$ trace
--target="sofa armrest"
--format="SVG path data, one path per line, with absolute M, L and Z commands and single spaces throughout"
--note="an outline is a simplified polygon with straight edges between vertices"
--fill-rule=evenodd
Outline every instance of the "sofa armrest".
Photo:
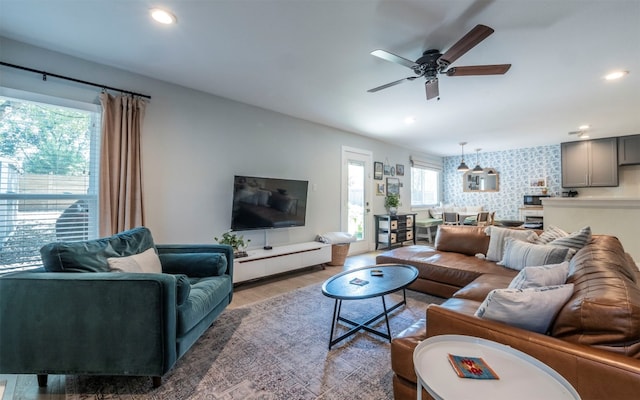
M 167 274 L 21 272 L 0 277 L 0 373 L 64 374 L 69 371 L 79 374 L 123 374 L 145 376 L 161 376 L 171 368 L 177 359 L 176 342 L 176 277 Z
M 221 254 L 225 256 L 227 261 L 226 274 L 233 278 L 233 247 L 226 245 L 212 244 L 192 245 L 170 244 L 156 244 L 156 248 L 162 263 L 163 255 L 168 254 L 201 253 Z M 172 265 L 168 265 L 166 269 L 163 264 L 163 272 L 171 274 L 184 274 L 188 276 L 194 276 L 198 277 L 219 275 L 216 271 L 203 271 L 202 265 L 193 263 L 172 263 Z
M 552 337 L 509 326 L 505 324 L 486 320 L 454 311 L 437 305 L 430 305 L 427 309 L 427 337 L 446 334 L 456 334 L 480 337 L 513 347 L 530 355 L 551 367 L 563 376 L 578 392 L 583 400 L 610 398 L 635 398 L 640 392 L 640 360 L 589 346 L 571 343 Z

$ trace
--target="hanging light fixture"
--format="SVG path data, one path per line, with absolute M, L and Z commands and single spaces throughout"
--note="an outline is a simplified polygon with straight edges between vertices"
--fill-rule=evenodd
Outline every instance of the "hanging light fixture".
M 472 173 L 477 174 L 483 173 L 484 172 L 483 168 L 479 165 L 479 158 L 478 154 L 481 149 L 482 148 L 477 148 L 476 150 L 475 148 L 476 154 L 476 166 L 473 168 Z
M 460 142 L 459 144 L 461 145 L 462 151 L 462 155 L 461 162 L 457 169 L 457 171 L 461 172 L 465 172 L 469 170 L 469 167 L 465 164 L 464 159 L 464 145 L 468 144 L 466 143 L 468 142 Z

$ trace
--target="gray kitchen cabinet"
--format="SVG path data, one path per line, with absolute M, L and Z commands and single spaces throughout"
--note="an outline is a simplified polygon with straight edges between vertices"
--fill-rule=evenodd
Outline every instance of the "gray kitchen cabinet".
M 618 186 L 618 153 L 617 138 L 596 139 L 587 141 L 569 142 L 561 143 L 562 170 L 562 187 L 568 188 L 585 187 L 607 187 Z
M 633 165 L 640 164 L 640 135 L 632 135 L 628 136 L 623 136 L 618 138 L 618 159 L 619 165 Z

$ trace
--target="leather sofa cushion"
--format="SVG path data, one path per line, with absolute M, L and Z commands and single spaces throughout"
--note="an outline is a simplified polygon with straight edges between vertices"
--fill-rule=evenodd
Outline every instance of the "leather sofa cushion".
M 507 275 L 487 274 L 483 274 L 467 285 L 454 293 L 453 298 L 467 299 L 482 302 L 491 290 L 498 288 L 507 288 L 512 281 L 512 277 Z
M 50 272 L 109 272 L 110 270 L 107 259 L 111 257 L 123 257 L 141 253 L 155 246 L 150 230 L 145 227 L 139 227 L 121 232 L 110 237 L 86 241 L 70 242 L 56 242 L 45 245 L 40 250 L 42 260 L 45 269 Z
M 486 273 L 507 276 L 511 279 L 517 275 L 518 271 L 500 266 L 493 262 L 454 252 L 438 251 L 428 246 L 416 245 L 400 247 L 383 253 L 376 257 L 376 263 L 380 264 L 387 263 L 405 263 L 415 266 L 419 272 L 419 278 L 450 285 L 460 288 Z
M 624 354 L 631 357 L 640 358 L 640 287 L 631 279 L 636 275 L 627 264 L 628 260 L 618 239 L 612 236 L 594 236 L 591 242 L 577 253 L 571 260 L 567 283 L 574 283 L 573 295 L 558 314 L 551 332 L 553 336 L 572 342 L 589 345 Z
M 435 248 L 440 251 L 453 252 L 460 253 L 465 255 L 474 256 L 479 253 L 486 254 L 488 249 L 490 237 L 485 232 L 486 227 L 448 225 L 447 225 L 439 225 L 435 241 Z
M 423 318 L 417 321 L 397 335 L 391 342 L 391 362 L 392 370 L 398 375 L 412 382 L 416 382 L 417 378 L 415 374 L 413 363 L 413 352 L 415 348 L 422 340 L 426 339 L 426 319 Z

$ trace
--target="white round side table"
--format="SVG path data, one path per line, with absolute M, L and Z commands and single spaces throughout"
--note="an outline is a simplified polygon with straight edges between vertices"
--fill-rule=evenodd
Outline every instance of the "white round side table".
M 526 400 L 552 399 L 556 400 L 565 399 L 579 400 L 580 396 L 567 380 L 547 365 L 523 352 L 493 341 L 464 335 L 442 335 L 427 338 L 414 349 L 413 360 L 417 378 L 417 399 L 421 400 L 423 387 L 434 399 L 441 400 L 478 399 L 510 399 Z M 481 357 L 495 372 L 500 379 L 484 379 L 462 378 L 457 375 L 447 358 L 449 354 L 467 357 Z

